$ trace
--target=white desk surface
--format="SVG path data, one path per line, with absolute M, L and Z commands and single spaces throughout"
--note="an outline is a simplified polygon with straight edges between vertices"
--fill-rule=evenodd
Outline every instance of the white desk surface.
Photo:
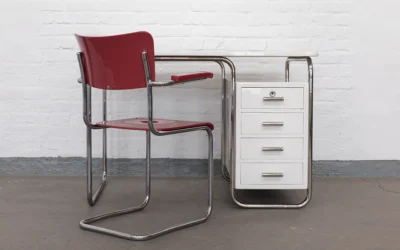
M 229 53 L 221 53 L 217 52 L 215 53 L 211 53 L 206 51 L 203 53 L 196 52 L 180 53 L 156 53 L 155 57 L 156 56 L 160 56 L 159 57 L 163 56 L 167 57 L 172 56 L 180 56 L 184 57 L 201 56 L 207 57 L 208 56 L 218 56 L 235 58 L 246 57 L 316 57 L 318 56 L 318 52 L 300 52 L 296 51 L 292 52 L 288 51 L 278 51 L 261 53 L 253 52 L 248 52 L 242 53 L 244 52 L 237 53 L 233 52 Z

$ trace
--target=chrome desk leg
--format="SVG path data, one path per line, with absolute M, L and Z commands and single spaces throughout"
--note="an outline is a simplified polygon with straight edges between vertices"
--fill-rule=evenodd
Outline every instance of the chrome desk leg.
M 232 157 L 231 186 L 231 194 L 234 201 L 238 206 L 245 208 L 283 208 L 287 209 L 292 208 L 302 208 L 306 206 L 310 201 L 312 197 L 312 175 L 313 143 L 313 86 L 314 76 L 312 59 L 309 57 L 289 57 L 285 64 L 285 81 L 289 83 L 290 72 L 289 66 L 291 61 L 303 61 L 307 62 L 308 75 L 309 91 L 309 137 L 308 160 L 308 185 L 306 197 L 301 203 L 292 205 L 284 204 L 246 204 L 242 203 L 236 199 L 234 186 L 235 180 L 235 166 L 234 168 L 235 160 L 235 149 L 234 151 L 235 142 L 232 143 Z M 236 94 L 236 89 L 234 89 L 233 98 L 233 108 L 235 108 Z M 234 138 L 235 127 L 233 122 L 233 133 L 232 137 Z M 233 112 L 233 116 L 236 114 Z
M 222 105 L 223 109 L 223 115 L 222 119 L 223 121 L 222 128 L 224 131 L 222 138 L 225 144 L 225 150 L 221 152 L 224 154 L 224 158 L 225 165 L 222 165 L 222 173 L 224 178 L 229 182 L 231 181 L 232 167 L 234 163 L 232 159 L 232 149 L 234 145 L 233 135 L 233 117 L 232 115 L 234 110 L 232 105 L 233 99 L 232 95 L 235 88 L 236 78 L 236 70 L 234 65 L 232 61 L 225 57 L 216 62 L 223 68 L 224 63 L 228 65 L 230 70 L 231 76 L 231 80 L 229 85 L 227 78 L 224 79 Z M 227 170 L 227 166 L 229 166 L 231 170 L 229 173 Z
M 206 130 L 208 137 L 208 206 L 204 216 L 202 218 L 177 225 L 146 235 L 133 235 L 114 230 L 108 229 L 103 227 L 91 225 L 94 222 L 113 217 L 143 210 L 148 204 L 150 200 L 151 190 L 151 169 L 150 165 L 151 153 L 151 142 L 150 131 L 146 131 L 146 195 L 144 200 L 141 205 L 134 207 L 116 211 L 85 219 L 80 222 L 80 227 L 85 230 L 96 232 L 124 239 L 136 241 L 143 241 L 152 239 L 168 233 L 192 226 L 205 222 L 209 217 L 211 215 L 213 203 L 213 153 L 213 137 L 211 129 L 207 127 L 203 128 L 192 129 L 191 131 L 200 130 Z
M 224 86 L 227 87 L 223 89 L 224 94 L 223 99 L 223 106 L 225 106 L 225 111 L 223 112 L 226 118 L 222 117 L 222 122 L 226 124 L 222 126 L 223 134 L 221 134 L 221 139 L 225 145 L 221 145 L 221 153 L 222 163 L 226 164 L 224 170 L 224 164 L 222 164 L 222 171 L 223 175 L 226 180 L 230 181 L 231 177 L 226 168 L 232 169 L 231 154 L 233 141 L 228 139 L 232 136 L 228 134 L 233 132 L 231 127 L 232 121 L 232 109 L 231 109 L 228 96 L 231 97 L 232 93 L 228 87 L 229 85 L 224 78 Z M 183 55 L 179 56 L 175 55 L 165 55 L 161 56 L 155 56 L 155 61 L 164 61 L 185 62 L 189 61 L 194 62 L 214 62 L 220 65 L 223 77 L 225 77 L 225 72 L 224 62 L 230 70 L 231 74 L 231 79 L 232 89 L 236 88 L 235 87 L 236 75 L 236 71 L 235 67 L 233 63 L 229 58 L 222 56 L 187 56 Z M 225 148 L 225 152 L 223 151 L 223 147 Z
M 234 131 L 235 126 L 234 122 L 235 114 L 235 106 L 236 84 L 236 70 L 235 66 L 232 61 L 226 60 L 225 62 L 229 67 L 231 71 L 231 85 L 227 84 L 226 96 L 228 96 L 231 98 L 226 98 L 226 112 L 227 117 L 226 118 L 228 122 L 226 124 L 226 129 L 228 134 L 227 139 L 228 154 L 229 160 L 230 171 L 229 173 L 230 177 L 229 181 L 232 182 L 233 178 L 233 170 L 235 166 L 235 157 L 234 153 L 235 145 L 235 129 Z
M 227 126 L 229 126 L 228 121 L 229 124 L 229 119 L 227 116 L 227 98 L 228 90 L 227 82 L 225 74 L 225 67 L 223 63 L 219 61 L 217 63 L 219 64 L 221 68 L 222 90 L 222 107 L 221 114 L 222 118 L 221 119 L 222 123 L 221 132 L 221 173 L 225 180 L 230 181 L 230 177 L 228 171 L 227 172 L 227 167 L 229 164 L 230 157 L 229 156 L 229 150 L 227 154 L 227 149 L 229 149 L 225 146 L 228 144 L 227 141 L 229 133 Z
M 287 58 L 286 62 L 285 60 L 285 82 L 289 82 L 290 80 L 290 63 L 291 59 L 290 58 Z

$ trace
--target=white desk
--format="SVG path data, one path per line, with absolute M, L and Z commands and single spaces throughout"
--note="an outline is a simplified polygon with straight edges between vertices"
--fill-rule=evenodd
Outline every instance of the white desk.
M 156 54 L 156 61 L 183 61 L 214 62 L 220 65 L 221 71 L 221 76 L 223 92 L 222 101 L 222 114 L 221 153 L 221 167 L 222 173 L 226 180 L 231 181 L 231 194 L 234 201 L 237 205 L 247 208 L 301 208 L 308 204 L 311 199 L 312 189 L 312 153 L 313 97 L 313 70 L 312 57 L 318 57 L 318 52 L 285 52 L 276 51 L 278 52 L 254 53 L 250 52 L 244 53 L 209 53 L 211 54 L 194 52 L 173 54 Z M 285 82 L 289 82 L 290 66 L 290 61 L 302 61 L 307 63 L 308 75 L 308 82 L 309 86 L 307 87 L 308 95 L 308 122 L 309 138 L 307 157 L 308 155 L 307 182 L 307 195 L 302 203 L 293 205 L 281 204 L 268 205 L 260 204 L 247 204 L 243 203 L 237 199 L 235 194 L 236 186 L 235 178 L 236 162 L 236 128 L 235 124 L 236 118 L 236 91 L 237 87 L 236 78 L 236 69 L 234 64 L 229 58 L 273 58 L 280 57 L 287 58 L 285 64 Z M 230 81 L 225 78 L 225 64 L 230 69 L 231 75 Z

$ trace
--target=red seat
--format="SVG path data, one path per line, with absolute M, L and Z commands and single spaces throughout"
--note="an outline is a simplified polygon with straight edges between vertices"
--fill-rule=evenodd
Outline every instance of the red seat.
M 214 128 L 213 124 L 208 122 L 184 121 L 180 120 L 160 119 L 153 119 L 153 123 L 155 128 L 160 131 L 168 131 L 181 129 L 206 126 L 213 130 Z M 143 118 L 135 118 L 115 120 L 108 121 L 104 122 L 100 122 L 95 125 L 106 128 L 112 128 L 132 130 L 136 130 L 149 131 L 148 121 L 147 118 Z

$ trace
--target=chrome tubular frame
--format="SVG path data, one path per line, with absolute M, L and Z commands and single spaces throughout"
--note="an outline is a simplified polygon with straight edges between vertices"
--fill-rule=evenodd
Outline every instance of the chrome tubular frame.
M 218 64 L 221 69 L 222 91 L 222 114 L 221 143 L 221 173 L 225 180 L 230 181 L 230 177 L 229 173 L 227 169 L 231 164 L 231 154 L 232 142 L 228 139 L 230 139 L 229 131 L 231 131 L 231 106 L 229 102 L 228 96 L 231 96 L 231 89 L 233 90 L 235 87 L 236 75 L 236 71 L 235 67 L 233 63 L 229 58 L 222 56 L 203 56 L 199 55 L 193 56 L 167 55 L 157 56 L 155 58 L 156 61 L 183 62 L 191 61 L 204 62 L 214 62 Z M 231 85 L 229 85 L 226 76 L 226 72 L 224 64 L 228 65 L 231 73 Z
M 86 162 L 87 168 L 87 200 L 89 205 L 92 206 L 96 203 L 107 183 L 107 132 L 105 128 L 102 128 L 92 124 L 91 121 L 92 114 L 91 105 L 91 87 L 86 84 L 82 58 L 82 54 L 78 52 L 77 56 L 79 64 L 81 77 L 77 81 L 82 84 L 83 94 L 83 120 L 87 128 L 86 130 L 87 138 L 86 136 L 87 156 Z M 92 129 L 103 129 L 103 156 L 102 160 L 103 170 L 102 176 L 101 183 L 97 190 L 93 193 L 92 174 Z M 103 121 L 107 120 L 106 119 L 107 97 L 105 89 L 103 92 Z
M 309 131 L 308 164 L 308 184 L 307 193 L 305 199 L 301 203 L 297 204 L 246 204 L 242 203 L 236 199 L 235 194 L 235 190 L 234 186 L 235 180 L 235 160 L 235 142 L 232 143 L 232 151 L 231 186 L 231 195 L 235 203 L 239 206 L 245 208 L 282 208 L 286 209 L 293 208 L 302 208 L 306 206 L 310 201 L 312 197 L 312 175 L 313 143 L 313 84 L 314 76 L 312 59 L 309 57 L 288 57 L 285 64 L 285 81 L 289 82 L 290 74 L 290 61 L 302 61 L 307 63 L 308 72 L 309 94 Z M 236 91 L 234 90 L 233 104 L 233 108 L 235 108 L 236 96 Z M 233 122 L 233 136 L 235 133 L 236 126 Z M 235 112 L 233 112 L 233 116 L 235 116 Z
M 147 80 L 148 104 L 148 123 L 150 131 L 146 131 L 146 192 L 144 200 L 141 205 L 108 213 L 82 220 L 80 223 L 80 227 L 85 230 L 96 232 L 133 241 L 143 241 L 152 239 L 168 233 L 192 226 L 205 222 L 211 214 L 213 205 L 213 137 L 212 130 L 207 126 L 192 128 L 169 131 L 159 131 L 154 127 L 153 120 L 153 103 L 152 88 L 156 86 L 167 86 L 173 84 L 173 82 L 151 82 L 150 70 L 147 58 L 147 54 L 143 51 L 142 57 Z M 135 212 L 143 210 L 149 203 L 151 192 L 151 138 L 151 133 L 158 136 L 162 136 L 174 134 L 184 133 L 203 130 L 208 134 L 208 206 L 204 216 L 198 219 L 174 226 L 146 235 L 133 235 L 97 226 L 91 225 L 93 223 L 105 219 Z
M 229 163 L 230 158 L 225 156 L 229 155 L 229 151 L 227 154 L 227 149 L 229 150 L 230 149 L 226 146 L 230 143 L 226 140 L 229 139 L 226 132 L 227 122 L 229 119 L 228 112 L 225 110 L 227 109 L 228 87 L 227 81 L 225 75 L 225 67 L 223 63 L 223 62 L 218 61 L 217 63 L 218 63 L 221 69 L 222 91 L 222 104 L 222 108 L 221 112 L 222 116 L 221 141 L 221 173 L 225 180 L 230 181 L 230 177 L 228 172 L 226 168 L 229 164 Z

